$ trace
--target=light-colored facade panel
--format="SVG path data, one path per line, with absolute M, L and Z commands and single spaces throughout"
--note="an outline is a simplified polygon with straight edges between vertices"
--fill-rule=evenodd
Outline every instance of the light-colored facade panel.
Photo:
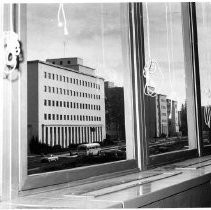
M 31 135 L 37 135 L 40 142 L 46 143 L 50 146 L 56 145 L 55 143 L 59 144 L 63 147 L 69 146 L 68 142 L 77 144 L 84 142 L 84 138 L 89 136 L 96 136 L 97 129 L 92 128 L 98 127 L 102 129 L 102 134 L 101 138 L 89 139 L 85 142 L 94 141 L 102 141 L 105 137 L 105 107 L 104 84 L 104 79 L 96 76 L 79 72 L 65 67 L 61 67 L 40 61 L 33 61 L 28 63 L 28 69 L 30 70 L 31 66 L 36 66 L 33 71 L 36 71 L 38 76 L 36 90 L 35 88 L 27 90 L 29 95 L 37 92 L 38 103 L 37 106 L 38 119 L 34 126 L 37 127 L 38 133 L 34 133 Z M 85 127 L 86 134 L 82 135 L 82 127 Z M 68 135 L 68 130 L 73 131 L 72 135 Z M 29 78 L 29 84 L 33 79 L 34 78 Z

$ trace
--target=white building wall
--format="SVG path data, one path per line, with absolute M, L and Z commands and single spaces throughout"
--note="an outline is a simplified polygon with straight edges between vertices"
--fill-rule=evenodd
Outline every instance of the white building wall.
M 93 133 L 96 137 L 97 128 L 102 128 L 102 138 L 95 139 L 98 141 L 102 141 L 105 137 L 105 107 L 104 84 L 103 78 L 76 72 L 63 67 L 59 67 L 43 62 L 38 62 L 38 89 L 39 98 L 38 102 L 39 110 L 39 140 L 41 141 L 47 137 L 49 145 L 54 145 L 54 142 L 58 142 L 59 138 L 53 139 L 58 135 L 58 127 L 60 127 L 60 146 L 67 147 L 71 143 L 78 144 L 83 142 L 85 137 L 82 133 L 82 127 L 87 127 L 86 132 L 89 128 L 89 134 L 91 126 L 95 128 Z M 74 138 L 67 134 L 68 140 L 65 142 L 66 135 L 65 131 L 65 127 L 72 132 L 72 126 L 74 129 Z M 46 129 L 43 130 L 43 126 L 48 128 L 48 134 L 43 133 Z M 77 80 L 77 84 L 73 84 L 73 79 Z M 88 105 L 91 109 L 82 109 L 84 108 Z M 56 127 L 57 134 L 54 133 L 54 127 Z M 75 104 L 79 108 L 73 108 L 75 103 Z M 47 119 L 43 119 L 46 113 Z M 51 119 L 48 118 L 49 113 L 51 115 Z M 43 104 L 46 99 L 47 105 Z M 53 143 L 49 142 L 52 137 Z M 67 106 L 67 102 L 69 102 L 69 109 Z M 50 127 L 52 127 L 52 134 L 50 131 Z M 60 81 L 60 76 L 62 76 L 62 81 Z M 72 83 L 70 83 L 70 78 L 72 78 Z M 87 142 L 92 140 L 87 138 Z M 62 88 L 62 94 L 59 92 Z M 56 106 L 58 100 L 59 106 Z M 59 105 L 62 101 L 62 107 Z M 66 107 L 64 107 L 64 102 L 66 103 Z M 59 114 L 59 120 L 56 119 Z M 48 105 L 50 100 L 51 106 Z M 55 120 L 52 119 L 54 114 Z M 49 78 L 49 74 L 51 74 L 50 80 Z M 72 101 L 72 109 L 70 107 Z M 67 117 L 65 121 L 64 115 Z M 67 76 L 69 81 L 67 83 Z M 60 118 L 62 114 L 62 121 Z M 76 120 L 73 119 L 75 115 Z M 54 73 L 54 79 L 52 78 Z M 56 79 L 58 74 L 58 80 Z M 65 82 L 63 81 L 65 76 Z M 84 86 L 82 85 L 84 80 Z M 58 93 L 56 92 L 58 87 Z M 55 106 L 52 106 L 53 102 Z M 64 132 L 62 133 L 62 127 Z M 80 134 L 79 131 L 79 126 L 80 128 Z M 89 120 L 87 120 L 87 116 Z M 69 89 L 69 96 L 68 92 Z

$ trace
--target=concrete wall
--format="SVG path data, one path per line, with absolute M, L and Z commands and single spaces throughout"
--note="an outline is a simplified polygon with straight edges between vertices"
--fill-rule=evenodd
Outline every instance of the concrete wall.
M 161 200 L 157 201 L 145 206 L 142 206 L 142 208 L 191 208 L 196 207 L 194 208 L 201 207 L 211 207 L 211 186 L 210 182 L 208 182 L 201 185 L 195 187 L 188 190 L 174 195 Z

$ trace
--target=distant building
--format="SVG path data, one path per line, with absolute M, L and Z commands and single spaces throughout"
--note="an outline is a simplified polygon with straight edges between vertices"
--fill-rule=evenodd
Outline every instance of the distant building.
M 125 122 L 124 103 L 124 91 L 123 87 L 115 87 L 113 83 L 106 81 L 105 84 L 105 101 L 106 121 L 106 133 L 111 139 L 120 140 L 125 140 Z
M 105 89 L 110 88 L 114 88 L 115 87 L 114 82 L 106 81 L 104 83 Z
M 167 99 L 167 114 L 168 122 L 169 136 L 173 136 L 177 133 L 179 132 L 179 125 L 178 108 L 177 101 L 171 100 L 172 99 Z
M 168 125 L 167 110 L 167 106 L 166 95 L 157 94 L 156 99 L 156 136 L 159 137 L 163 134 L 167 136 L 168 136 Z
M 64 148 L 68 147 L 71 144 L 78 144 L 92 142 L 101 142 L 105 137 L 105 106 L 104 83 L 104 79 L 96 76 L 93 69 L 82 65 L 83 63 L 82 59 L 76 58 L 62 58 L 60 59 L 49 59 L 45 62 L 36 60 L 28 62 L 28 135 L 30 140 L 33 137 L 37 137 L 40 142 L 47 144 L 50 146 L 60 145 Z
M 157 119 L 155 118 L 157 117 L 156 112 L 157 112 L 156 107 L 156 97 L 152 97 L 147 95 L 145 95 L 145 105 L 146 127 L 146 133 L 147 139 L 151 139 L 155 137 L 159 137 L 157 135 L 157 123 L 159 123 Z

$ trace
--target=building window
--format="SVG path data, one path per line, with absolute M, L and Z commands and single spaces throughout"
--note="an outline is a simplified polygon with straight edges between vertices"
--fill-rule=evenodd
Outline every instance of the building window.
M 67 63 L 70 64 L 71 64 L 71 61 L 69 59 Z
M 51 120 L 51 114 L 48 114 L 48 120 Z
M 48 79 L 51 79 L 51 73 L 48 73 Z
M 44 92 L 47 92 L 47 88 L 48 87 L 44 86 Z
M 48 100 L 48 106 L 51 106 L 51 100 Z
M 47 114 L 44 114 L 44 120 L 47 120 Z
M 44 78 L 47 78 L 47 72 L 44 72 Z
M 44 106 L 48 105 L 47 104 L 47 100 L 45 98 L 44 102 Z
M 60 65 L 63 65 L 63 63 L 64 62 L 60 61 Z

